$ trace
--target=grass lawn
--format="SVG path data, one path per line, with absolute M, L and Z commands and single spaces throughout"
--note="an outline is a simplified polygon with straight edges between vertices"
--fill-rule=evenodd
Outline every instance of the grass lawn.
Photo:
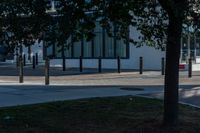
M 148 99 L 136 97 L 127 96 L 125 97 L 121 97 L 99 98 L 70 101 L 50 103 L 33 105 L 13 107 L 9 108 L 0 108 L 0 133 L 122 133 L 188 133 L 200 133 L 200 110 L 192 107 L 184 106 L 180 105 L 180 123 L 177 129 L 170 129 L 162 127 L 162 120 L 163 106 L 162 101 L 152 99 Z

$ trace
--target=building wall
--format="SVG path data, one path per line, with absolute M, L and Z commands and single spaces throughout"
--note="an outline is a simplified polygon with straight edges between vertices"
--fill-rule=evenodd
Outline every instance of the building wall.
M 165 57 L 165 52 L 161 52 L 161 51 L 151 47 L 145 46 L 139 47 L 141 48 L 136 48 L 134 45 L 130 44 L 129 54 L 130 54 L 128 59 L 121 59 L 121 68 L 124 69 L 138 69 L 139 67 L 139 58 L 142 57 L 143 57 L 144 65 L 144 69 L 149 70 L 160 70 L 161 68 L 161 58 L 164 57 Z M 43 48 L 42 44 L 34 44 L 36 45 L 32 46 L 31 56 L 35 55 L 37 52 L 39 56 L 39 62 L 44 63 L 43 56 Z M 117 60 L 115 59 L 102 59 L 102 67 L 106 69 L 113 69 L 117 68 Z M 98 66 L 98 59 L 83 59 L 83 66 L 86 68 L 97 68 Z M 66 63 L 67 67 L 79 67 L 79 59 L 66 59 Z M 60 59 L 52 59 L 51 62 L 51 66 L 57 67 L 61 67 L 62 65 L 62 60 Z M 28 52 L 27 48 L 24 47 L 24 49 L 23 53 L 27 55 L 25 56 L 28 57 Z
M 160 50 L 156 50 L 155 48 L 146 46 L 143 46 L 139 48 L 137 48 L 132 44 L 130 44 L 129 51 L 129 58 L 127 59 L 121 59 L 121 68 L 124 69 L 139 69 L 139 58 L 142 57 L 143 57 L 143 59 L 144 69 L 149 70 L 160 70 L 161 68 L 161 58 L 164 57 L 165 57 L 165 52 L 163 52 Z M 39 57 L 39 62 L 43 62 L 44 64 L 43 51 L 43 46 L 42 41 L 41 43 L 37 43 L 31 47 L 31 54 L 32 56 L 38 53 Z M 107 69 L 116 69 L 117 67 L 117 59 L 102 59 L 102 68 Z M 83 59 L 83 66 L 86 68 L 98 68 L 98 59 Z M 72 68 L 71 67 L 75 68 L 79 67 L 79 59 L 66 59 L 66 67 Z M 60 59 L 51 59 L 50 64 L 52 65 L 50 66 L 61 67 L 62 65 L 62 60 Z M 130 36 L 134 38 L 138 38 L 139 34 L 133 27 L 130 27 Z M 27 55 L 25 56 L 28 57 L 28 52 L 27 48 L 24 47 L 23 49 L 23 53 Z
M 139 69 L 139 58 L 142 57 L 143 57 L 144 65 L 144 69 L 149 70 L 160 70 L 161 68 L 161 61 L 162 57 L 165 57 L 165 52 L 160 51 L 162 50 L 157 50 L 154 48 L 146 46 L 143 46 L 139 48 L 137 48 L 132 44 L 130 44 L 129 54 L 129 58 L 127 59 L 121 59 L 121 68 L 124 69 Z M 117 67 L 117 60 L 115 59 L 102 59 L 102 68 L 109 69 L 116 69 Z M 98 68 L 98 59 L 84 59 L 83 62 L 83 66 L 86 68 Z M 66 62 L 67 67 L 79 67 L 79 59 L 67 59 Z M 134 27 L 130 27 L 130 37 L 137 40 L 138 36 L 140 35 Z M 52 60 L 51 61 L 51 65 L 54 66 L 62 66 L 62 60 L 58 59 L 54 59 Z
M 160 70 L 161 68 L 161 58 L 165 56 L 164 52 L 162 52 L 153 48 L 146 46 L 140 47 L 142 48 L 137 48 L 133 45 L 130 45 L 130 58 L 128 59 L 121 59 L 121 68 L 124 69 L 138 69 L 139 67 L 139 59 L 142 55 L 144 62 L 144 69 L 149 70 Z M 113 69 L 117 68 L 117 60 L 115 59 L 102 59 L 102 67 L 106 69 Z M 97 68 L 98 66 L 98 59 L 84 59 L 83 62 L 83 66 L 86 68 Z M 79 59 L 67 59 L 66 62 L 67 67 L 79 67 Z M 52 59 L 51 62 L 51 66 L 62 66 L 62 60 L 58 59 Z

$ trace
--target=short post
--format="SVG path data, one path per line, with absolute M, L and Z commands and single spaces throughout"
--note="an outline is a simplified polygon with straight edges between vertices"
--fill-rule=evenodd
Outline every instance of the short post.
M 161 61 L 161 74 L 164 75 L 165 75 L 165 58 L 163 57 Z
M 140 57 L 139 64 L 139 68 L 140 74 L 143 74 L 143 57 Z
M 34 70 L 35 68 L 36 62 L 35 57 L 34 55 L 32 58 L 32 66 Z
M 24 53 L 23 57 L 23 61 L 25 67 L 26 65 L 26 55 Z
M 38 53 L 36 53 L 35 56 L 36 60 L 35 61 L 36 65 L 40 64 L 38 62 Z
M 101 73 L 102 71 L 102 61 L 101 56 L 99 56 L 98 63 L 98 72 Z
M 19 65 L 19 55 L 16 55 L 16 66 L 18 69 Z
M 49 59 L 47 57 L 45 60 L 45 85 L 49 85 Z
M 121 73 L 121 60 L 119 55 L 117 58 L 118 73 Z
M 63 72 L 64 71 L 66 71 L 66 61 L 65 56 L 63 56 L 62 63 Z
M 80 64 L 79 62 L 80 68 L 80 72 L 83 72 L 83 59 L 81 55 L 80 57 Z
M 188 77 L 191 78 L 192 76 L 192 59 L 190 57 L 188 67 Z
M 19 83 L 23 83 L 24 82 L 24 78 L 23 67 L 23 60 L 21 55 L 19 58 Z

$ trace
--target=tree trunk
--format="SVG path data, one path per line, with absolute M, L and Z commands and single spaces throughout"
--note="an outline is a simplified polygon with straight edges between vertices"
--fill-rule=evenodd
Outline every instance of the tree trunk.
M 179 65 L 180 53 L 181 43 L 182 23 L 182 19 L 180 18 L 173 17 L 169 17 L 168 34 L 166 50 L 166 67 L 165 71 L 166 75 L 165 76 L 165 83 L 164 102 L 164 125 L 167 126 L 176 125 L 178 121 L 178 99 L 179 79 Z

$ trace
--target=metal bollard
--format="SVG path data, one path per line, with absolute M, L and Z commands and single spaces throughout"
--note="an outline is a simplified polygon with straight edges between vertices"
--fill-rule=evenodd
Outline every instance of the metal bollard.
M 23 65 L 23 61 L 22 57 L 19 57 L 19 83 L 23 83 L 24 82 L 24 78 Z
M 102 62 L 101 55 L 98 60 L 98 72 L 101 73 L 102 71 Z
M 165 75 L 165 58 L 163 57 L 161 61 L 161 74 L 164 75 Z
M 80 68 L 80 72 L 83 72 L 83 59 L 81 55 L 80 57 L 80 64 L 79 62 Z
M 119 73 L 121 73 L 121 60 L 119 55 L 117 59 L 118 72 Z
M 45 85 L 49 85 L 49 80 L 50 82 L 49 77 L 49 59 L 47 57 L 45 60 Z
M 35 56 L 36 60 L 35 58 L 35 64 L 38 65 L 39 64 L 38 61 L 38 53 L 36 53 Z
M 34 55 L 32 58 L 32 66 L 34 70 L 35 68 L 36 62 L 35 57 Z
M 63 61 L 62 64 L 63 71 L 66 71 L 66 60 L 64 55 L 62 61 Z
M 26 55 L 24 53 L 23 58 L 23 63 L 25 67 L 26 65 Z
M 188 67 L 188 77 L 191 78 L 192 76 L 192 59 L 190 57 Z
M 18 69 L 19 65 L 19 55 L 16 55 L 16 66 Z
M 139 68 L 140 74 L 143 74 L 143 57 L 140 57 L 139 64 Z

